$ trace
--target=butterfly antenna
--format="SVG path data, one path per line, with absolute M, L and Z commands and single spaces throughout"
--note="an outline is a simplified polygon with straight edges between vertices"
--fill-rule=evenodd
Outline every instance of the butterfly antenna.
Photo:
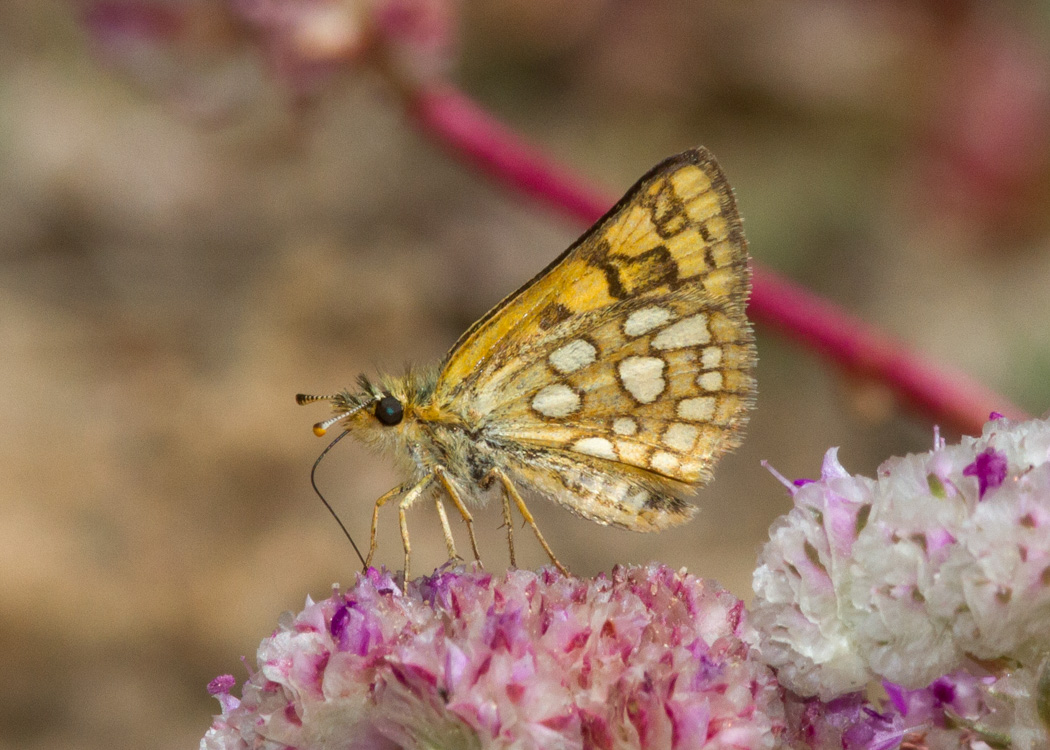
M 365 566 L 365 560 L 361 552 L 346 527 L 337 514 L 318 488 L 316 481 L 316 472 L 320 463 L 334 446 L 347 435 L 351 433 L 344 431 L 331 441 L 315 462 L 311 471 L 311 483 L 315 492 L 333 517 L 337 522 L 356 553 L 363 567 Z
M 345 394 L 323 396 L 303 394 L 296 394 L 296 400 L 299 405 L 305 405 L 325 400 L 335 402 L 343 408 L 342 412 L 314 425 L 313 432 L 319 437 L 324 436 L 332 425 L 354 415 L 374 402 L 361 402 L 356 398 L 349 397 Z M 376 401 L 382 398 L 382 393 L 374 397 Z M 347 407 L 348 401 L 353 407 Z

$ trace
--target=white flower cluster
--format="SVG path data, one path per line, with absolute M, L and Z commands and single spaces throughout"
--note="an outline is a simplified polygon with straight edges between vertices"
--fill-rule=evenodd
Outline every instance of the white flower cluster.
M 987 423 L 982 436 L 947 447 L 941 440 L 932 452 L 887 460 L 873 478 L 849 475 L 838 462 L 836 448 L 827 452 L 819 481 L 795 484 L 793 510 L 775 523 L 752 582 L 757 596 L 750 619 L 760 636 L 756 644 L 766 662 L 775 668 L 781 683 L 801 695 L 828 699 L 861 689 L 878 677 L 908 688 L 918 688 L 979 658 L 1035 668 L 1050 649 L 1050 421 L 1039 420 L 1017 423 L 998 417 Z

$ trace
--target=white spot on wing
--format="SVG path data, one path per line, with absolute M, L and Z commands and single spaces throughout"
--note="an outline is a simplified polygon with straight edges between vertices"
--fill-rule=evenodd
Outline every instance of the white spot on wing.
M 697 382 L 700 387 L 707 391 L 716 391 L 721 389 L 723 384 L 723 379 L 722 374 L 718 371 L 704 372 L 697 378 Z
M 533 398 L 531 404 L 533 409 L 547 417 L 555 418 L 568 416 L 580 408 L 581 402 L 579 395 L 567 385 L 561 384 L 554 384 L 546 387 L 539 391 Z
M 625 503 L 631 507 L 641 509 L 649 499 L 651 495 L 649 491 L 642 488 L 637 489 L 625 499 Z
M 637 466 L 646 466 L 650 449 L 646 446 L 630 440 L 618 440 L 616 444 L 616 448 L 619 459 L 622 462 Z
M 571 373 L 594 362 L 597 354 L 596 348 L 590 343 L 582 339 L 575 339 L 557 349 L 549 355 L 549 362 L 554 369 L 563 374 Z
M 628 316 L 623 326 L 624 332 L 627 336 L 637 337 L 665 324 L 672 318 L 671 312 L 664 308 L 657 306 L 649 306 L 632 312 Z
M 626 436 L 634 435 L 638 431 L 638 426 L 635 420 L 630 417 L 619 417 L 614 420 L 613 425 L 613 430 L 616 434 Z
M 674 349 L 708 343 L 710 339 L 707 315 L 701 312 L 678 321 L 672 324 L 658 333 L 652 342 L 652 346 L 658 349 Z
M 657 451 L 654 455 L 651 461 L 651 467 L 655 470 L 667 474 L 675 474 L 679 467 L 679 460 L 673 455 L 663 451 Z
M 701 364 L 704 369 L 711 369 L 716 368 L 720 365 L 722 358 L 722 351 L 720 347 L 716 346 L 711 346 L 704 349 L 702 353 Z
M 578 440 L 574 443 L 573 448 L 577 452 L 601 458 L 613 460 L 618 460 L 612 444 L 609 440 L 599 437 L 589 437 Z
M 629 489 L 627 483 L 621 480 L 613 480 L 607 482 L 603 493 L 604 497 L 609 499 L 616 503 L 621 502 Z
M 667 428 L 662 439 L 663 443 L 668 447 L 679 452 L 686 453 L 692 450 L 700 430 L 694 424 L 674 423 Z
M 680 401 L 677 408 L 677 413 L 681 418 L 693 421 L 704 422 L 710 421 L 714 413 L 715 403 L 714 397 L 707 396 L 687 399 Z
M 631 356 L 626 358 L 619 363 L 618 371 L 624 388 L 640 403 L 644 404 L 654 402 L 665 389 L 666 385 L 663 375 L 665 364 L 664 360 L 654 357 Z

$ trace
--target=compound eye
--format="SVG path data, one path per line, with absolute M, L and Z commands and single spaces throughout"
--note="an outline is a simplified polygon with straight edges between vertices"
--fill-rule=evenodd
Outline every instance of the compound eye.
M 403 418 L 403 408 L 401 402 L 395 397 L 388 394 L 376 402 L 375 411 L 376 418 L 383 424 L 389 426 L 393 426 L 399 424 Z

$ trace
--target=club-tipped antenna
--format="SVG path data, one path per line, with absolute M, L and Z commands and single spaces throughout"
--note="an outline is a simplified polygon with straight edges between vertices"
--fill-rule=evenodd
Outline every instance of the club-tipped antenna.
M 312 429 L 315 434 L 319 437 L 324 436 L 330 426 L 350 416 L 349 412 L 333 416 L 321 422 L 315 424 Z
M 296 395 L 296 402 L 300 405 L 304 405 L 320 401 L 331 400 L 336 397 L 333 395 L 315 395 L 301 394 L 302 393 Z
M 323 495 L 319 489 L 316 482 L 316 472 L 320 463 L 331 449 L 341 440 L 349 434 L 349 432 L 344 431 L 331 441 L 316 460 L 311 471 L 311 484 L 315 492 L 325 506 L 336 521 L 349 541 L 362 564 L 362 568 L 366 564 L 363 556 L 348 530 L 338 515 Z
M 353 408 L 335 415 L 321 422 L 315 424 L 312 429 L 315 434 L 319 437 L 324 436 L 332 425 L 355 414 L 369 404 L 363 403 Z M 305 405 L 321 401 L 338 401 L 342 398 L 345 404 L 345 396 L 331 395 L 324 396 L 303 394 L 296 394 L 296 402 L 300 405 Z

